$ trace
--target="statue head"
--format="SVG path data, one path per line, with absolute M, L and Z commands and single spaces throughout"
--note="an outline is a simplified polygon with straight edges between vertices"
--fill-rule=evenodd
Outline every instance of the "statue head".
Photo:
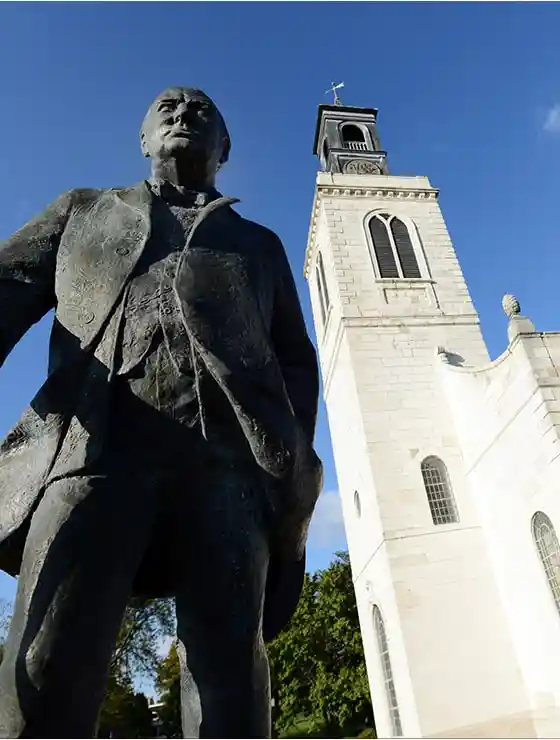
M 143 155 L 152 159 L 154 169 L 161 165 L 172 164 L 179 170 L 189 173 L 197 180 L 202 180 L 213 183 L 216 172 L 228 159 L 231 144 L 228 131 L 221 113 L 211 99 L 201 90 L 184 87 L 171 87 L 160 94 L 151 105 L 143 121 L 140 134 Z

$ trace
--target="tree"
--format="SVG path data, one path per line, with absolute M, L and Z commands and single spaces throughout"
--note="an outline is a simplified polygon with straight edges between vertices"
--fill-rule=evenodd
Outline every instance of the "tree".
M 160 649 L 163 640 L 171 636 L 174 630 L 173 602 L 169 599 L 150 599 L 135 597 L 130 599 L 125 612 L 117 640 L 110 667 L 110 675 L 118 679 L 131 679 L 132 676 L 153 675 L 157 669 L 161 658 Z
M 146 696 L 134 690 L 133 679 L 146 675 L 153 675 L 158 669 L 161 658 L 161 642 L 174 632 L 174 618 L 171 600 L 132 598 L 127 605 L 111 661 L 105 698 L 101 708 L 98 723 L 98 736 L 120 738 L 148 738 L 154 735 L 152 717 Z M 11 617 L 11 606 L 7 601 L 0 599 L 0 663 L 3 655 L 3 648 Z
M 304 717 L 308 720 L 312 730 L 326 732 L 328 736 L 348 736 L 373 726 L 373 716 L 349 558 L 347 553 L 338 553 L 328 569 L 306 576 L 300 601 L 290 624 L 269 646 L 273 696 L 275 700 L 274 717 L 277 732 L 286 733 Z
M 317 652 L 322 649 L 317 639 L 319 634 L 314 625 L 315 601 L 318 587 L 319 575 L 306 573 L 298 606 L 287 629 L 268 645 L 268 651 L 271 675 L 271 690 L 273 701 L 273 721 L 277 730 L 285 729 L 295 722 L 300 716 L 311 716 L 313 712 L 310 696 L 310 690 L 313 685 L 316 657 Z
M 108 682 L 106 696 L 99 714 L 97 737 L 126 738 L 149 738 L 155 735 L 150 708 L 146 696 L 140 692 L 135 692 L 130 682 L 122 679 L 118 680 L 111 676 Z
M 154 675 L 161 660 L 161 642 L 173 633 L 174 625 L 172 601 L 162 599 L 144 599 L 135 597 L 130 600 L 125 612 L 111 661 L 105 699 L 101 707 L 98 724 L 98 736 L 103 737 L 110 737 L 132 738 L 153 736 L 152 718 L 147 699 L 143 694 L 134 691 L 133 680 L 146 675 Z
M 164 735 L 170 738 L 182 738 L 181 716 L 180 667 L 177 652 L 177 643 L 175 642 L 171 647 L 167 656 L 160 664 L 157 671 L 156 684 L 162 706 L 159 711 L 159 717 L 161 721 L 161 729 Z
M 375 737 L 372 709 L 348 553 L 337 553 L 335 559 L 326 570 L 306 575 L 299 604 L 287 629 L 268 645 L 273 699 L 272 715 L 275 732 L 283 736 L 301 737 L 307 734 L 328 737 Z M 180 674 L 176 642 L 157 668 L 156 686 L 162 706 L 159 712 L 164 734 L 168 737 L 181 737 L 180 700 Z

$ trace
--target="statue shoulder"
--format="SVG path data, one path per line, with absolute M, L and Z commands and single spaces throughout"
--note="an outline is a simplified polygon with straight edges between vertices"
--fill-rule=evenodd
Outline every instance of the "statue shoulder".
M 74 207 L 83 206 L 96 200 L 109 191 L 109 189 L 93 188 L 74 188 L 64 193 L 60 198 L 67 202 L 69 206 Z
M 243 227 L 246 231 L 248 237 L 260 242 L 261 244 L 269 245 L 272 250 L 283 249 L 281 240 L 277 234 L 271 229 L 259 223 L 243 217 L 236 213 L 237 217 L 241 220 Z
M 73 212 L 80 212 L 94 205 L 99 201 L 105 198 L 110 198 L 114 195 L 121 195 L 129 192 L 139 190 L 137 185 L 132 187 L 92 188 L 74 188 L 63 193 L 55 202 L 58 209 L 66 211 L 68 215 Z

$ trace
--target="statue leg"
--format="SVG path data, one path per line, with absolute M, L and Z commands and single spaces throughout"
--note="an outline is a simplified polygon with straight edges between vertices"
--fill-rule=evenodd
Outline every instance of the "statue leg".
M 213 466 L 198 477 L 195 487 L 189 480 L 189 491 L 181 494 L 189 500 L 188 511 L 174 520 L 183 522 L 175 533 L 176 563 L 180 565 L 180 579 L 176 602 L 181 672 L 183 737 L 188 738 L 270 738 L 270 681 L 268 661 L 262 635 L 262 614 L 268 562 L 268 546 L 263 514 L 264 489 L 258 473 L 253 469 L 241 471 L 232 467 L 226 470 Z
M 99 706 L 103 697 L 108 666 L 133 578 L 142 554 L 149 526 L 149 518 L 137 501 L 134 508 L 124 485 L 119 486 L 102 476 L 62 479 L 50 485 L 33 517 L 25 548 L 12 622 L 0 671 L 0 738 L 93 738 Z

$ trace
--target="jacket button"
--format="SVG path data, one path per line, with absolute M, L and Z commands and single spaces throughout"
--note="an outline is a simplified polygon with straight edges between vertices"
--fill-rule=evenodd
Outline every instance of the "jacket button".
M 93 322 L 95 316 L 93 312 L 85 311 L 82 315 L 82 320 L 83 320 L 85 324 L 89 324 Z
M 118 247 L 116 251 L 118 255 L 124 256 L 128 254 L 129 254 L 130 251 L 129 248 L 125 247 Z

